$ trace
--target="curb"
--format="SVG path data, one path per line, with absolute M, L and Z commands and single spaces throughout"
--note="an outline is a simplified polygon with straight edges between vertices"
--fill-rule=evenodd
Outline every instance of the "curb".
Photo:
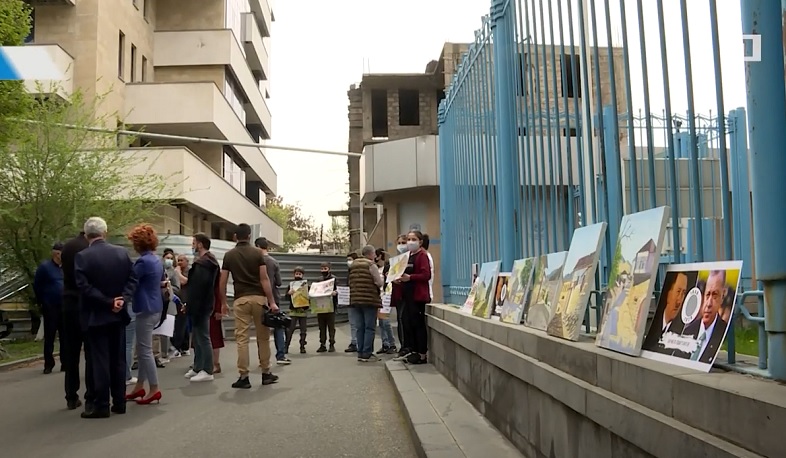
M 384 365 L 386 373 L 393 386 L 395 395 L 402 413 L 405 420 L 418 458 L 427 458 L 428 456 L 425 451 L 423 444 L 418 435 L 413 421 L 402 396 L 401 387 L 397 385 L 392 372 L 402 370 L 408 370 L 406 367 L 391 369 L 390 365 L 397 362 L 387 361 Z
M 0 363 L 0 372 L 5 372 L 10 371 L 29 364 L 41 361 L 45 358 L 42 354 L 37 356 L 35 356 L 14 361 L 5 363 Z M 54 358 L 59 356 L 59 352 L 54 352 L 53 354 Z

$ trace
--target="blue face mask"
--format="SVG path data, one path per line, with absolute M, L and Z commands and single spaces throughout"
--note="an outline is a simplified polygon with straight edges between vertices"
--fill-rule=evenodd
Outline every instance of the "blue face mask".
M 406 244 L 398 244 L 397 246 L 397 250 L 399 254 L 402 254 L 409 250 L 408 249 Z

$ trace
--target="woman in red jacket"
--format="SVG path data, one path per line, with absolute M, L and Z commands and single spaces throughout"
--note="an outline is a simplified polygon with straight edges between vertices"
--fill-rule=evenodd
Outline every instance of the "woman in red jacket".
M 428 337 L 426 321 L 426 306 L 431 300 L 429 289 L 429 281 L 431 277 L 431 271 L 428 256 L 422 248 L 424 237 L 420 231 L 410 231 L 407 235 L 407 245 L 410 255 L 407 268 L 400 280 L 402 287 L 403 313 L 402 319 L 405 323 L 404 330 L 406 343 L 411 346 L 411 352 L 404 361 L 411 364 L 423 364 L 427 363 Z

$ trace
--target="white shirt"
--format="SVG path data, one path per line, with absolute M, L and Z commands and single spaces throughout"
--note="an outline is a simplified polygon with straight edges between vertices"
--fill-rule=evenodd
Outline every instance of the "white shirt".
M 433 291 L 433 284 L 435 273 L 434 262 L 431 254 L 427 251 L 426 251 L 429 261 L 430 267 L 431 277 L 429 281 L 429 286 L 430 296 L 433 301 L 434 296 Z
M 703 353 L 708 345 L 718 318 L 716 318 L 713 322 L 709 327 L 710 328 L 705 328 L 703 322 L 700 323 L 700 330 L 697 339 L 699 339 L 704 332 L 706 335 L 699 352 L 700 358 Z

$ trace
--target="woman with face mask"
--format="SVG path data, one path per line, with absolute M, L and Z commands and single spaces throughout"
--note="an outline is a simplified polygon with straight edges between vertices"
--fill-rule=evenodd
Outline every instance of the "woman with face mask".
M 404 357 L 404 361 L 411 364 L 425 364 L 427 360 L 427 353 L 428 349 L 426 319 L 425 314 L 426 304 L 431 301 L 429 290 L 429 282 L 431 278 L 431 271 L 428 256 L 422 248 L 424 237 L 420 231 L 410 231 L 406 237 L 406 245 L 410 254 L 408 264 L 404 274 L 398 281 L 402 287 L 402 307 L 404 327 L 404 341 L 410 352 Z
M 397 330 L 398 339 L 401 346 L 398 356 L 393 360 L 403 361 L 411 351 L 411 344 L 406 340 L 408 333 L 404 331 L 407 323 L 402 320 L 403 314 L 403 298 L 402 293 L 403 287 L 401 282 L 393 282 L 391 294 L 391 304 L 396 308 Z M 407 238 L 406 233 L 398 236 L 396 243 L 397 252 L 401 255 L 407 253 L 407 247 L 406 242 Z

